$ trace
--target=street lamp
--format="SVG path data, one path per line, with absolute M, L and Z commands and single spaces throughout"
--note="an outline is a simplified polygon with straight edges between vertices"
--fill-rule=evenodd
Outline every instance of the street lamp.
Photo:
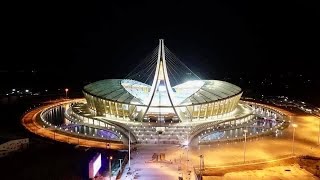
M 189 131 L 187 134 L 187 139 L 186 143 L 187 149 L 187 171 L 189 171 L 189 160 L 188 156 L 189 146 Z
M 199 167 L 200 171 L 200 179 L 202 179 L 202 176 L 204 168 L 204 156 L 202 155 L 198 156 L 200 157 L 200 169 Z
M 320 116 L 317 115 L 318 121 L 318 127 L 319 125 L 318 130 L 318 145 L 320 145 Z
M 68 94 L 69 89 L 67 88 L 65 88 L 65 97 L 68 98 L 67 94 Z
M 244 164 L 245 162 L 246 147 L 246 137 L 248 130 L 246 129 L 243 130 L 245 138 L 244 143 L 244 154 L 243 159 L 244 157 Z
M 79 132 L 78 130 L 77 134 L 78 132 L 78 137 L 77 135 L 78 139 L 78 145 L 80 145 Z
M 109 176 L 110 180 L 111 180 L 112 173 L 111 168 L 111 162 L 113 158 L 111 155 L 109 158 Z
M 298 125 L 294 123 L 292 124 L 293 130 L 293 136 L 292 149 L 292 153 L 294 156 L 294 141 L 295 137 L 294 139 L 295 135 L 295 130 L 298 126 Z
M 128 131 L 129 133 L 129 143 L 127 144 L 129 144 L 128 148 L 129 146 L 128 152 L 129 150 L 129 162 L 128 160 L 129 164 L 129 169 L 130 171 L 131 163 L 131 159 L 130 161 L 131 157 L 131 139 L 130 130 Z
M 56 131 L 56 125 L 55 128 L 53 129 L 53 133 L 54 141 L 56 139 L 55 135 Z

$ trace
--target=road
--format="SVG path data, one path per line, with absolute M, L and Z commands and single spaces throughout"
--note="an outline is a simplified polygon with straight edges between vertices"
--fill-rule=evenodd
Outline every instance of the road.
M 76 100 L 70 100 L 62 99 L 60 100 L 53 101 L 37 108 L 33 109 L 25 114 L 24 115 L 21 120 L 24 127 L 29 130 L 29 131 L 41 136 L 44 137 L 56 140 L 57 141 L 73 144 L 88 147 L 106 148 L 106 146 L 107 140 L 106 142 L 96 141 L 91 139 L 87 139 L 79 137 L 69 136 L 68 135 L 59 133 L 43 127 L 37 122 L 37 118 L 39 118 L 39 114 L 45 109 L 55 104 L 68 103 Z M 111 147 L 109 148 L 112 149 L 118 150 L 122 149 L 126 149 L 126 146 L 122 144 L 115 143 L 109 142 Z

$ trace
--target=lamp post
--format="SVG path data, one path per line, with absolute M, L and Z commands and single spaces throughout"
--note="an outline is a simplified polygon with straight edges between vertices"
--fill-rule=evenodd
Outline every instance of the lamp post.
M 111 180 L 112 175 L 112 171 L 111 164 L 112 166 L 111 162 L 113 158 L 111 155 L 109 158 L 109 176 L 110 180 Z
M 320 116 L 317 115 L 318 121 L 318 127 L 319 125 L 318 130 L 318 145 L 320 145 Z
M 202 175 L 204 168 L 204 162 L 203 155 L 198 156 L 200 157 L 200 169 L 199 167 L 200 171 L 200 180 L 202 180 Z
M 65 88 L 65 97 L 67 100 L 68 96 L 67 97 L 68 93 L 69 89 L 67 88 Z
M 294 156 L 294 143 L 295 137 L 294 139 L 295 135 L 295 130 L 298 126 L 298 125 L 294 123 L 292 124 L 293 130 L 293 135 L 292 148 L 292 153 Z
M 80 142 L 79 131 L 77 132 L 78 134 L 77 138 L 78 136 L 78 145 L 80 145 Z
M 180 167 L 181 169 L 182 161 L 181 152 L 180 154 Z
M 128 141 L 129 146 L 127 147 L 129 147 L 128 152 L 129 150 L 129 162 L 128 160 L 129 164 L 129 171 L 131 167 L 131 140 L 130 129 L 129 131 L 129 143 Z
M 188 137 L 189 133 L 187 133 L 187 143 L 186 141 L 187 147 L 187 171 L 189 171 L 189 158 L 188 158 L 189 144 Z
M 54 141 L 56 138 L 55 138 L 56 126 L 54 130 L 53 128 Z
M 243 159 L 244 157 L 244 164 L 245 162 L 246 148 L 246 137 L 248 130 L 246 129 L 243 130 L 245 138 L 244 141 L 244 154 Z

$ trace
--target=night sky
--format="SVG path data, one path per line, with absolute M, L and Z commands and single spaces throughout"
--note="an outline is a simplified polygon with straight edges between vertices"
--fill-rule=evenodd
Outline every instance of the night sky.
M 313 82 L 320 78 L 318 73 L 319 67 L 319 19 L 320 9 L 316 3 L 303 1 L 208 1 L 203 2 L 197 1 L 177 1 L 173 2 L 157 1 L 146 3 L 132 1 L 128 2 L 123 1 L 77 2 L 72 3 L 50 2 L 25 2 L 21 4 L 7 4 L 8 11 L 3 22 L 6 33 L 2 33 L 4 48 L 4 52 L 0 68 L 1 80 L 7 87 L 20 86 L 49 86 L 53 84 L 60 86 L 71 86 L 80 87 L 87 83 L 106 78 L 123 78 L 149 53 L 158 45 L 158 39 L 163 38 L 167 47 L 197 74 L 204 79 L 222 79 L 228 77 L 246 76 L 250 79 L 264 78 L 266 76 L 295 76 L 295 74 L 302 74 L 311 78 Z

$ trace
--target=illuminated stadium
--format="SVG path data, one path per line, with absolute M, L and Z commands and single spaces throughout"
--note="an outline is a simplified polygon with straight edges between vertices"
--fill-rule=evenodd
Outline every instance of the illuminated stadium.
M 160 40 L 158 46 L 131 72 L 123 79 L 108 79 L 97 81 L 87 85 L 83 89 L 84 99 L 73 100 L 58 105 L 52 106 L 42 111 L 40 115 L 44 128 L 50 128 L 79 137 L 88 137 L 102 141 L 107 141 L 126 145 L 130 136 L 132 142 L 144 144 L 203 144 L 233 140 L 241 140 L 244 136 L 255 137 L 268 134 L 272 132 L 281 133 L 278 129 L 282 128 L 285 124 L 281 113 L 275 109 L 252 102 L 240 100 L 243 92 L 241 88 L 230 83 L 218 80 L 202 80 L 183 63 L 164 45 L 164 41 Z M 58 123 L 53 117 L 61 110 L 64 118 Z
M 201 80 L 188 69 L 178 72 L 187 75 L 191 75 L 191 80 L 178 81 L 181 75 L 176 72 L 178 68 L 185 67 L 180 60 L 170 58 L 164 54 L 168 54 L 161 39 L 160 44 L 156 49 L 159 54 L 151 56 L 158 58 L 152 62 L 148 62 L 150 65 L 139 72 L 131 73 L 132 78 L 138 77 L 141 79 L 145 75 L 152 80 L 149 84 L 144 82 L 132 79 L 108 79 L 95 82 L 84 87 L 83 91 L 89 107 L 97 116 L 113 117 L 125 120 L 130 120 L 144 122 L 175 122 L 198 121 L 212 119 L 220 115 L 226 116 L 235 109 L 241 96 L 242 92 L 240 88 L 232 84 L 223 81 L 213 80 Z M 149 72 L 144 72 L 150 69 Z

